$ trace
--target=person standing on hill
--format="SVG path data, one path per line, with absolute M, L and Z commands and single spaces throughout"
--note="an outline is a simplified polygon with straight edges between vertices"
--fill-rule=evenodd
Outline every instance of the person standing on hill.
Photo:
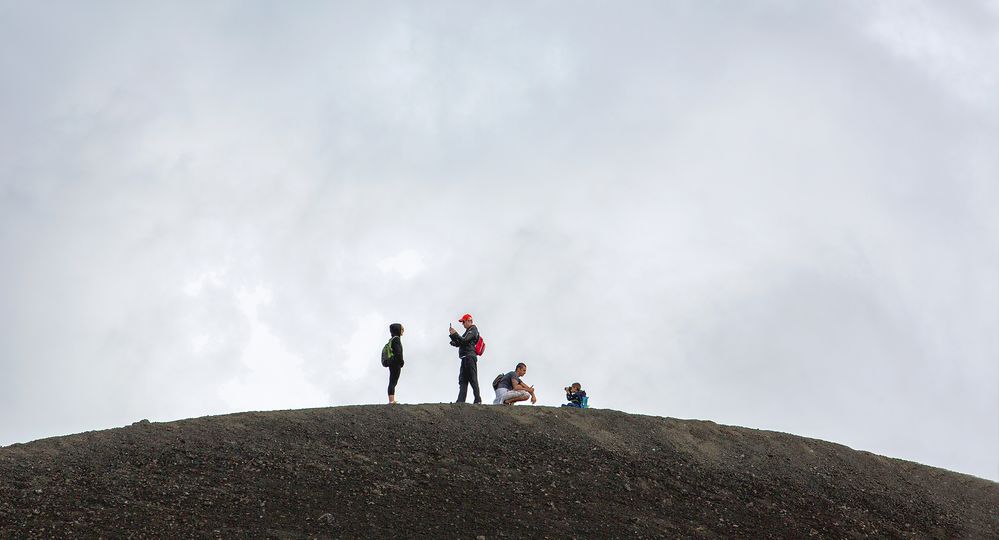
M 479 339 L 479 333 L 471 315 L 466 313 L 459 320 L 465 329 L 464 333 L 459 335 L 452 325 L 449 325 L 450 341 L 452 346 L 457 347 L 460 361 L 460 368 L 458 381 L 459 385 L 459 392 L 456 403 L 465 403 L 468 384 L 472 387 L 474 399 L 473 403 L 478 404 L 482 403 L 477 376 L 477 356 L 475 347 Z
M 388 400 L 389 404 L 396 404 L 395 394 L 396 386 L 400 377 L 402 368 L 404 364 L 403 349 L 401 338 L 404 332 L 404 328 L 402 324 L 398 323 L 392 323 L 389 327 L 391 337 L 388 346 L 390 353 L 388 363 L 389 374 L 388 393 Z

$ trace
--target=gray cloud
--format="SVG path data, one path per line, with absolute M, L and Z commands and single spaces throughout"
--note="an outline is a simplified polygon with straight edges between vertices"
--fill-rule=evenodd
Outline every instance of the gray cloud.
M 121 424 L 145 417 L 164 420 L 237 410 L 381 402 L 386 378 L 373 359 L 391 321 L 406 323 L 407 364 L 399 391 L 404 402 L 453 400 L 457 366 L 444 326 L 466 310 L 475 314 L 490 344 L 479 379 L 524 360 L 545 404 L 559 404 L 558 388 L 579 379 L 599 406 L 789 431 L 995 479 L 999 478 L 999 222 L 996 217 L 999 126 L 996 3 L 787 5 L 774 1 L 741 5 L 556 3 L 490 7 L 460 3 L 273 6 L 240 2 L 159 6 L 0 5 L 0 247 L 8 264 L 0 266 L 0 404 L 6 412 L 0 444 Z

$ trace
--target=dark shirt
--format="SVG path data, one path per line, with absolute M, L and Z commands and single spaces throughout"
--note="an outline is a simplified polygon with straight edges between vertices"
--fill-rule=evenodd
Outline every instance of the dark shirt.
M 464 333 L 460 335 L 456 333 L 450 335 L 451 346 L 458 347 L 458 356 L 464 358 L 476 358 L 475 346 L 479 338 L 479 334 L 476 325 L 471 325 Z
M 582 398 L 586 396 L 586 392 L 583 390 L 576 392 L 570 392 L 566 394 L 566 398 L 570 403 L 581 404 Z
M 392 356 L 389 361 L 389 365 L 401 367 L 404 365 L 403 348 L 401 341 L 401 337 L 397 336 L 393 336 L 391 339 L 391 344 Z
M 508 390 L 512 390 L 514 381 L 520 382 L 522 384 L 522 379 L 518 377 L 515 371 L 512 371 L 504 375 L 499 384 L 497 388 L 504 388 Z

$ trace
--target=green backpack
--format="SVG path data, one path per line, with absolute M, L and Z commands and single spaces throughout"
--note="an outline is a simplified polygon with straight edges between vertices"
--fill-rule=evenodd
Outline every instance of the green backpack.
M 394 335 L 386 344 L 383 348 L 381 352 L 381 363 L 383 367 L 389 367 L 390 362 L 394 355 L 391 347 L 392 341 L 395 337 Z

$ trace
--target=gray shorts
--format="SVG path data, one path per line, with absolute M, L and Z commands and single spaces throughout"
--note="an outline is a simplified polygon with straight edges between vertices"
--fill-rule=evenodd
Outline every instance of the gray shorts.
M 496 388 L 496 395 L 493 404 L 502 404 L 503 402 L 516 397 L 522 397 L 526 398 L 531 395 L 526 391 L 520 390 L 510 390 L 502 387 Z

